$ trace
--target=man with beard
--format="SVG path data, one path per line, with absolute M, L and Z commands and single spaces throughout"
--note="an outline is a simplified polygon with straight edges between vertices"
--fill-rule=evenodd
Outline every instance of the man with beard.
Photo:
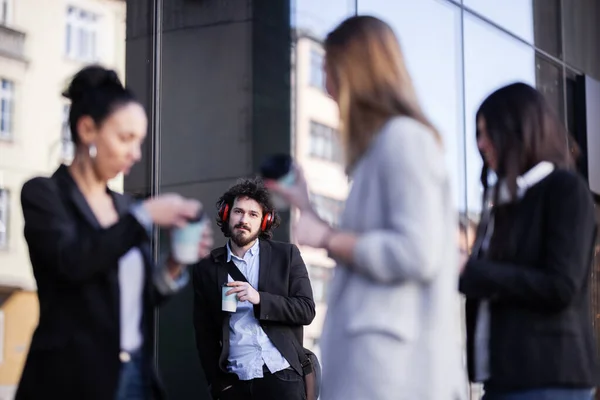
M 272 230 L 278 226 L 279 220 L 267 190 L 260 179 L 243 179 L 229 189 L 217 202 L 218 215 L 217 222 L 228 242 L 225 246 L 213 250 L 210 255 L 193 267 L 194 305 L 194 321 L 197 349 L 213 398 L 224 400 L 280 399 L 293 400 L 306 398 L 298 347 L 302 344 L 303 326 L 311 323 L 315 315 L 315 308 L 311 286 L 306 267 L 296 246 L 292 244 L 272 241 Z M 222 295 L 236 294 L 238 300 L 235 312 L 222 311 Z

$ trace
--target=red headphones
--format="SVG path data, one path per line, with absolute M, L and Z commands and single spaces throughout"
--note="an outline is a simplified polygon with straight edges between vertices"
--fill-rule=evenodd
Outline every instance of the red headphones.
M 273 210 L 272 212 L 265 213 L 262 220 L 261 225 L 261 231 L 267 230 L 273 225 L 275 215 Z M 225 203 L 220 207 L 218 214 L 219 217 L 223 223 L 228 223 L 228 219 L 230 210 L 229 204 Z

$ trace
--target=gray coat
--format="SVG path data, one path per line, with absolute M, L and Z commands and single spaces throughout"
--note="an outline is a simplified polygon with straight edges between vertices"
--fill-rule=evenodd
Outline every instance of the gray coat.
M 410 118 L 399 117 L 391 120 L 385 125 L 353 170 L 351 190 L 342 219 L 342 228 L 360 235 L 354 254 L 355 263 L 349 268 L 338 264 L 331 285 L 327 314 L 321 343 L 323 374 L 322 400 L 453 400 L 465 398 L 466 386 L 461 347 L 459 297 L 457 290 L 458 274 L 457 218 L 442 147 L 428 128 Z

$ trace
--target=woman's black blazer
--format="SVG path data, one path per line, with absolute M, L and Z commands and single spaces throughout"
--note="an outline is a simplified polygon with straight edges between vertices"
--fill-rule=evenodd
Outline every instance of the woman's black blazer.
M 590 300 L 591 262 L 595 244 L 596 228 L 594 203 L 586 182 L 575 172 L 558 169 L 529 189 L 521 200 L 512 204 L 497 207 L 494 233 L 489 250 L 489 259 L 470 259 L 460 279 L 460 289 L 467 297 L 467 342 L 469 373 L 473 379 L 473 340 L 478 306 L 482 299 L 490 300 L 490 378 L 486 387 L 501 390 L 511 390 L 547 387 L 594 387 L 598 382 L 596 349 L 592 327 Z
M 91 209 L 65 166 L 61 166 L 50 178 L 35 178 L 25 183 L 22 190 L 21 199 L 25 222 L 24 232 L 37 285 L 39 301 L 39 323 L 34 333 L 15 400 L 29 400 L 47 398 L 105 400 L 115 398 L 120 369 L 120 314 L 118 268 L 120 257 L 134 247 L 139 247 L 145 260 L 145 281 L 142 326 L 144 339 L 145 371 L 152 382 L 154 398 L 162 398 L 163 394 L 153 367 L 153 309 L 163 298 L 156 290 L 152 280 L 154 265 L 151 257 L 148 232 L 129 211 L 132 201 L 130 197 L 109 191 L 121 219 L 108 229 L 102 229 Z

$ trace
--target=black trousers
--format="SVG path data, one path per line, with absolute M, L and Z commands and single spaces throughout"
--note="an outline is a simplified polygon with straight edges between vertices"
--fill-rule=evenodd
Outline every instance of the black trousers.
M 292 369 L 286 369 L 272 374 L 265 368 L 263 378 L 259 378 L 247 381 L 238 381 L 231 387 L 221 392 L 219 400 L 305 400 L 306 396 L 303 377 Z

